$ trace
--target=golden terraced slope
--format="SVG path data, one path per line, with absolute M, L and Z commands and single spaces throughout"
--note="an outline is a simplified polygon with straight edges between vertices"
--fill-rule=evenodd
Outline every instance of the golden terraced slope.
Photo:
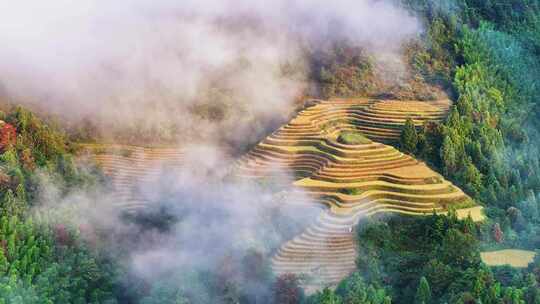
M 294 187 L 308 193 L 316 203 L 323 204 L 329 208 L 303 233 L 282 246 L 273 257 L 272 265 L 275 274 L 294 273 L 304 278 L 304 287 L 309 291 L 325 286 L 333 286 L 355 269 L 356 252 L 353 229 L 360 217 L 381 212 L 389 212 L 413 215 L 430 214 L 434 212 L 445 213 L 449 206 L 465 207 L 471 203 L 470 198 L 460 190 L 424 164 L 390 146 L 375 141 L 358 145 L 347 145 L 337 141 L 340 131 L 360 131 L 370 139 L 391 142 L 399 138 L 400 128 L 408 117 L 414 119 L 415 124 L 420 125 L 426 121 L 442 119 L 448 110 L 449 102 L 396 101 L 360 99 L 344 100 L 319 101 L 319 103 L 300 112 L 297 117 L 265 139 L 236 163 L 236 174 L 245 178 L 257 178 L 279 175 L 286 171 L 295 177 Z M 477 221 L 482 219 L 478 206 L 469 210 L 460 210 L 459 216 L 477 215 Z
M 319 101 L 314 105 L 302 111 L 292 120 L 265 139 L 235 164 L 234 173 L 240 177 L 252 179 L 269 177 L 288 172 L 293 176 L 293 188 L 308 194 L 312 201 L 326 207 L 317 220 L 302 233 L 279 248 L 272 259 L 272 266 L 275 274 L 294 273 L 304 277 L 303 285 L 309 291 L 325 286 L 333 286 L 355 269 L 356 250 L 353 229 L 360 217 L 381 212 L 390 212 L 414 215 L 430 214 L 434 211 L 444 213 L 450 205 L 464 207 L 470 200 L 462 191 L 420 162 L 383 143 L 393 143 L 399 138 L 400 130 L 406 119 L 410 117 L 419 126 L 430 120 L 440 120 L 444 118 L 450 105 L 449 101 L 426 102 L 361 99 L 336 99 L 328 101 Z M 134 211 L 146 204 L 140 193 L 141 186 L 157 180 L 165 167 L 167 171 L 180 169 L 184 156 L 182 148 L 149 148 L 113 145 L 84 145 L 111 180 L 121 208 Z M 336 140 L 342 131 L 359 131 L 374 142 L 358 145 L 345 145 Z M 458 215 L 463 217 L 471 214 L 477 221 L 482 219 L 480 207 L 458 210 Z

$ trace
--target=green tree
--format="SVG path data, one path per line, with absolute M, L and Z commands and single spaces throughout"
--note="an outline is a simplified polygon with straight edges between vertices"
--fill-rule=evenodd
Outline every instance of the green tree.
M 314 300 L 311 302 L 314 304 L 343 304 L 343 302 L 340 296 L 338 295 L 332 290 L 328 288 L 326 288 L 322 291 L 320 291 L 314 296 Z
M 375 286 L 366 284 L 360 273 L 356 272 L 348 278 L 338 287 L 336 292 L 341 295 L 342 295 L 344 304 L 384 304 L 391 303 L 391 297 L 387 295 L 385 290 L 381 288 L 376 288 Z
M 402 129 L 400 137 L 400 146 L 405 153 L 415 154 L 417 151 L 417 147 L 419 139 L 417 131 L 413 121 L 411 118 L 407 118 L 407 119 Z
M 431 298 L 431 290 L 428 282 L 426 278 L 425 277 L 421 277 L 416 293 L 415 299 L 415 303 L 420 304 L 426 304 L 430 302 Z

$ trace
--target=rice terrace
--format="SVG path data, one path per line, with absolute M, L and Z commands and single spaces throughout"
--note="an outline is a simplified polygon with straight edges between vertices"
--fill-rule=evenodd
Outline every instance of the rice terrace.
M 424 164 L 390 146 L 375 141 L 396 142 L 407 118 L 414 118 L 414 122 L 420 127 L 426 120 L 443 120 L 450 105 L 449 101 L 422 102 L 418 101 L 398 101 L 354 98 L 350 99 L 320 100 L 311 102 L 316 104 L 303 110 L 287 124 L 279 129 L 238 160 L 234 167 L 234 174 L 241 178 L 257 179 L 271 176 L 273 172 L 291 171 L 297 178 L 292 184 L 313 196 L 315 202 L 326 207 L 314 224 L 278 249 L 272 260 L 272 268 L 276 275 L 291 273 L 304 277 L 303 286 L 315 290 L 336 284 L 355 270 L 355 249 L 353 228 L 362 217 L 384 212 L 423 216 L 435 213 L 447 213 L 449 209 L 457 210 L 460 218 L 472 217 L 474 221 L 483 221 L 482 211 L 470 212 L 477 209 L 471 199 L 458 188 Z M 144 180 L 152 179 L 152 170 L 159 170 L 155 162 L 168 165 L 168 170 L 175 170 L 171 165 L 181 166 L 182 149 L 102 146 L 86 145 L 94 153 L 96 161 L 112 179 L 116 192 L 131 204 L 118 208 L 132 208 L 137 206 L 137 198 L 129 189 L 135 190 Z M 367 137 L 360 143 L 341 142 L 340 135 L 346 132 L 352 132 Z
M 22 0 L 0 2 L 0 280 L 0 304 L 540 304 L 540 0 L 361 0 L 311 1 L 217 0 L 177 1 Z
M 301 188 L 315 197 L 317 202 L 328 207 L 314 225 L 282 247 L 273 258 L 272 268 L 279 274 L 291 273 L 312 275 L 322 286 L 336 284 L 355 270 L 355 251 L 353 229 L 359 218 L 380 212 L 392 212 L 411 215 L 424 215 L 436 212 L 443 212 L 453 205 L 464 207 L 473 207 L 470 199 L 459 189 L 445 180 L 422 163 L 390 146 L 368 140 L 361 143 L 340 143 L 340 134 L 349 131 L 365 134 L 369 139 L 390 141 L 396 139 L 395 130 L 399 131 L 406 118 L 414 117 L 418 125 L 429 119 L 442 119 L 449 106 L 447 102 L 437 102 L 433 103 L 410 101 L 410 105 L 401 101 L 381 101 L 365 99 L 323 101 L 304 110 L 288 124 L 272 134 L 240 160 L 238 164 L 239 175 L 254 178 L 270 174 L 280 166 L 285 166 L 285 170 L 292 170 L 299 179 L 294 182 L 294 186 Z M 482 220 L 481 216 L 474 220 Z

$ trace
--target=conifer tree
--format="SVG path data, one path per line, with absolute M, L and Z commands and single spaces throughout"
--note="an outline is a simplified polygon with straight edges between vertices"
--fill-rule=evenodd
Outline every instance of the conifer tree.
M 426 278 L 425 277 L 421 277 L 418 288 L 416 293 L 415 302 L 415 303 L 420 304 L 425 304 L 429 303 L 430 300 L 432 295 L 431 294 L 431 290 L 428 282 Z
M 418 139 L 418 135 L 413 121 L 408 117 L 402 130 L 400 138 L 400 145 L 403 151 L 407 153 L 414 154 L 417 152 Z
M 321 292 L 319 291 L 316 297 L 316 299 L 315 303 L 322 304 L 341 304 L 343 303 L 341 297 L 338 295 L 332 290 L 328 288 L 326 288 Z

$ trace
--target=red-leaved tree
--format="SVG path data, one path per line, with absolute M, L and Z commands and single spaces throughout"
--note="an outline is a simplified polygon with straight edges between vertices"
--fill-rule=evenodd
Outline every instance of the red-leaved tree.
M 16 132 L 16 128 L 12 125 L 8 123 L 2 122 L 0 122 L 0 149 L 1 151 L 5 151 L 8 147 L 15 144 L 17 134 Z
M 502 242 L 504 239 L 504 235 L 499 224 L 500 223 L 495 223 L 493 227 L 493 236 L 494 240 L 498 243 L 502 243 Z

